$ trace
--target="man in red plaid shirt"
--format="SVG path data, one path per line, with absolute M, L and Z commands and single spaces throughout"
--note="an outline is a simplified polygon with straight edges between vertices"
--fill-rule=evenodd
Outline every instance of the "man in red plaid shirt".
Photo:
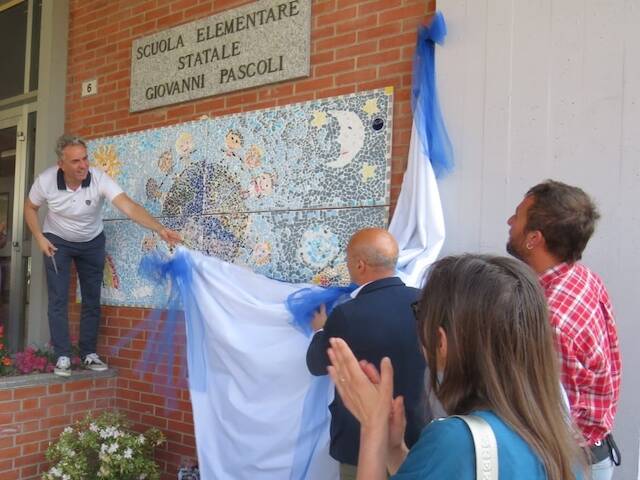
M 614 462 L 619 465 L 619 453 L 611 435 L 618 402 L 621 372 L 621 360 L 616 328 L 609 296 L 600 278 L 578 261 L 592 234 L 599 216 L 597 209 L 587 194 L 579 188 L 550 180 L 531 188 L 508 221 L 510 227 L 507 251 L 527 264 L 537 272 L 549 304 L 551 321 L 555 330 L 561 365 L 561 380 L 568 396 L 572 417 L 584 437 L 585 446 L 590 448 L 592 467 L 592 479 L 608 479 L 612 478 Z

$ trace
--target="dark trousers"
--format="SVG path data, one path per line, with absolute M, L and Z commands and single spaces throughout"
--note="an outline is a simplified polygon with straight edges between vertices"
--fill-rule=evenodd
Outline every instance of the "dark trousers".
M 48 291 L 48 318 L 52 343 L 56 357 L 63 356 L 71 356 L 71 345 L 68 322 L 68 296 L 70 281 L 71 261 L 75 262 L 80 285 L 82 300 L 79 346 L 81 356 L 96 352 L 98 331 L 100 318 L 100 300 L 105 258 L 105 234 L 101 233 L 91 241 L 85 242 L 70 242 L 50 233 L 45 233 L 46 238 L 56 247 L 55 260 L 57 269 L 56 273 L 52 259 L 45 256 L 45 261 Z

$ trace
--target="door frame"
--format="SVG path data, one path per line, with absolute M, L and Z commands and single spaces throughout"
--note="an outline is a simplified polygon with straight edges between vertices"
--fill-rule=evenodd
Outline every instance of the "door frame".
M 31 240 L 25 240 L 24 206 L 27 190 L 27 130 L 29 113 L 36 110 L 36 105 L 34 103 L 0 111 L 0 129 L 16 127 L 15 163 L 12 206 L 11 217 L 12 224 L 10 243 L 12 252 L 10 266 L 10 292 L 8 326 L 6 340 L 11 351 L 17 351 L 23 347 L 27 320 L 26 289 L 27 272 L 25 268 L 24 258 L 31 256 Z
M 69 0 L 56 0 L 42 2 L 40 35 L 38 86 L 37 91 L 0 102 L 0 119 L 18 116 L 22 116 L 24 128 L 28 126 L 28 114 L 37 110 L 34 175 L 38 174 L 52 164 L 52 150 L 58 137 L 64 132 L 65 118 L 65 106 L 67 95 L 67 67 L 69 19 L 70 13 Z M 29 304 L 24 343 L 42 345 L 50 339 L 47 317 L 47 291 L 43 256 L 36 245 L 31 250 L 26 243 L 22 248 L 23 254 L 33 250 L 31 257 L 31 274 L 29 292 Z M 24 197 L 20 201 L 20 208 L 22 213 Z

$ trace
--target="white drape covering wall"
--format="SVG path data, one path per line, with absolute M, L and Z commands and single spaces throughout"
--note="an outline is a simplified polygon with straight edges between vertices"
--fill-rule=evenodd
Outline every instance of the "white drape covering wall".
M 327 377 L 315 379 L 306 370 L 305 355 L 310 339 L 290 325 L 290 316 L 283 304 L 289 294 L 305 286 L 284 283 L 266 278 L 241 267 L 181 248 L 178 254 L 187 255 L 193 267 L 189 298 L 182 301 L 187 305 L 188 348 L 197 353 L 205 371 L 203 384 L 191 389 L 198 457 L 202 478 L 208 480 L 281 480 L 291 478 L 302 480 L 332 480 L 338 477 L 337 465 L 328 455 L 329 429 L 328 403 L 333 395 L 333 387 Z M 426 268 L 436 259 L 444 241 L 444 224 L 437 185 L 432 168 L 415 133 L 411 142 L 408 165 L 394 217 L 389 228 L 398 240 L 401 249 L 399 270 L 407 285 L 419 286 Z M 321 420 L 317 431 L 301 423 L 303 417 Z

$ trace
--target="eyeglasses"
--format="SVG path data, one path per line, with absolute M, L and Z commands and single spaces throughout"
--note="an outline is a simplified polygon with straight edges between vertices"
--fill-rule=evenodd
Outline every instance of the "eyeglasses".
M 411 302 L 410 306 L 413 312 L 415 319 L 418 320 L 419 306 L 420 301 L 416 301 L 412 303 Z

